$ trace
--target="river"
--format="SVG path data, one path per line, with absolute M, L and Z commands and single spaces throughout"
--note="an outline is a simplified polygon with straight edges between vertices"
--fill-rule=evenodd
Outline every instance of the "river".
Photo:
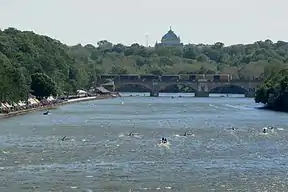
M 40 111 L 21 116 L 0 120 L 0 192 L 60 191 L 65 192 L 106 192 L 119 191 L 123 192 L 162 191 L 171 191 L 204 192 L 209 191 L 266 192 L 288 191 L 287 171 L 288 155 L 288 116 L 284 113 L 259 110 L 253 99 L 240 97 L 221 97 L 197 98 L 182 94 L 184 96 L 171 98 L 171 94 L 163 94 L 159 98 L 145 97 L 125 97 L 113 99 L 84 102 L 62 106 L 52 111 L 51 115 L 45 116 Z M 170 144 L 169 148 L 157 145 L 162 137 L 166 137 Z M 263 127 L 271 125 L 277 127 L 274 131 L 269 129 L 267 134 L 262 133 Z M 130 137 L 126 135 L 132 131 L 140 134 Z M 186 131 L 190 131 L 192 135 L 182 136 Z M 66 136 L 67 140 L 61 141 L 62 136 Z M 235 130 L 229 129 L 233 126 Z

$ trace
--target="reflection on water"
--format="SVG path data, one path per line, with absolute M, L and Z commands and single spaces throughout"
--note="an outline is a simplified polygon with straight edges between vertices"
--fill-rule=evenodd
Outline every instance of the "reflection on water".
M 288 134 L 287 129 L 287 114 L 260 110 L 256 109 L 253 99 L 224 97 L 196 98 L 185 95 L 171 99 L 171 93 L 158 98 L 144 97 L 125 97 L 109 100 L 92 101 L 63 106 L 53 111 L 50 115 L 44 116 L 39 112 L 0 121 L 0 191 L 28 191 L 147 191 L 274 191 L 287 191 Z M 166 137 L 169 142 L 169 147 L 160 145 L 161 137 Z M 262 129 L 271 125 L 277 127 L 273 131 L 268 129 L 267 134 L 262 134 Z M 190 134 L 184 136 L 185 132 Z M 67 137 L 62 141 L 63 136 Z

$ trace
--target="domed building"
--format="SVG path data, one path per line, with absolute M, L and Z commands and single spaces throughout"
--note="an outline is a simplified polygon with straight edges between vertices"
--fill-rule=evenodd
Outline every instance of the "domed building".
M 170 30 L 162 37 L 161 42 L 162 43 L 156 43 L 156 45 L 161 46 L 178 46 L 176 47 L 181 46 L 182 48 L 183 44 L 181 42 L 180 37 L 176 35 L 172 29 L 171 28 L 170 26 Z

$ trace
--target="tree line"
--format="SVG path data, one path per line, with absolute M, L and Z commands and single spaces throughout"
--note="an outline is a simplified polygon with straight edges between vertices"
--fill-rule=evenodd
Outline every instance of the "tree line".
M 212 45 L 198 44 L 188 44 L 181 47 L 165 47 L 161 46 L 149 47 L 145 47 L 136 43 L 128 46 L 120 44 L 113 44 L 106 40 L 99 41 L 95 46 L 91 44 L 83 46 L 80 44 L 73 46 L 68 46 L 55 39 L 28 31 L 21 31 L 14 28 L 0 30 L 0 93 L 1 101 L 14 101 L 25 100 L 30 93 L 39 97 L 49 96 L 47 94 L 57 95 L 61 95 L 73 93 L 79 88 L 84 89 L 90 88 L 94 81 L 96 76 L 100 74 L 151 74 L 160 75 L 164 74 L 217 73 L 227 73 L 232 75 L 234 79 L 241 79 L 264 78 L 269 76 L 273 71 L 283 69 L 288 66 L 288 43 L 281 41 L 274 43 L 270 40 L 260 41 L 251 44 L 243 45 L 244 44 L 226 46 L 219 41 Z
M 288 69 L 283 69 L 285 70 L 277 70 L 273 71 L 273 72 L 257 90 L 256 93 L 255 102 L 257 103 L 261 103 L 265 104 L 265 108 L 266 108 L 279 111 L 284 111 L 288 112 Z

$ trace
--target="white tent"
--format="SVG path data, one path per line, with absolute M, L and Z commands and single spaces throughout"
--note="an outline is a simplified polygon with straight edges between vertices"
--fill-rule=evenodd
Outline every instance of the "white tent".
M 5 103 L 5 106 L 8 108 L 12 108 L 14 106 L 9 105 L 11 104 Z
M 29 97 L 28 102 L 30 105 L 37 104 L 39 103 L 34 99 L 30 98 Z
M 16 107 L 20 106 L 16 103 L 14 102 L 13 102 L 13 106 Z
M 17 104 L 20 106 L 24 106 L 27 105 L 23 102 L 21 101 Z
M 83 90 L 77 90 L 77 94 L 86 94 L 87 92 Z
M 49 96 L 47 99 L 47 101 L 54 101 L 55 100 L 53 96 Z
M 77 90 L 77 95 L 80 97 L 85 97 L 87 94 L 87 92 L 83 90 Z
M 8 108 L 2 103 L 1 103 L 0 108 L 1 109 L 3 109 Z

